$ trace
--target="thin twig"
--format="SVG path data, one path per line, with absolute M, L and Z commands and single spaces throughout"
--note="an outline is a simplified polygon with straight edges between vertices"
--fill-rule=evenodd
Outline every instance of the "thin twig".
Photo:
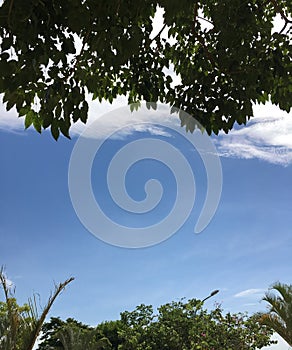
M 80 57 L 82 57 L 86 43 L 87 43 L 89 36 L 91 32 L 91 26 L 90 28 L 86 34 L 79 54 L 75 57 L 73 61 L 71 61 L 72 63 L 74 62 L 73 66 L 71 67 L 67 76 L 68 79 L 74 72 L 75 72 L 77 65 L 79 62 Z M 74 61 L 75 59 L 75 63 Z
M 192 32 L 195 33 L 195 26 L 198 14 L 198 3 L 196 2 L 194 6 L 194 10 L 193 21 Z
M 7 284 L 6 278 L 4 274 L 4 269 L 5 268 L 1 267 L 0 272 L 0 282 L 2 286 L 2 287 L 5 297 L 6 302 L 8 302 L 9 298 L 9 294 Z
M 203 17 L 199 16 L 197 16 L 197 18 L 205 21 L 211 24 L 212 25 L 214 25 L 213 22 L 212 22 L 209 20 Z
M 283 27 L 279 33 L 280 34 L 282 34 L 286 28 L 288 24 L 288 23 L 286 20 L 285 23 Z
M 157 40 L 158 36 L 159 38 L 161 34 L 166 27 L 166 24 L 164 24 L 164 25 L 158 33 L 151 41 L 150 43 L 151 43 L 156 40 Z
M 292 20 L 289 20 L 289 19 L 286 15 L 282 8 L 279 5 L 276 0 L 270 0 L 270 2 L 272 2 L 277 13 L 278 12 L 281 16 L 283 20 L 285 20 L 286 23 L 292 23 Z
M 198 3 L 196 2 L 194 6 L 194 15 L 192 31 L 195 37 L 196 37 L 203 48 L 205 52 L 207 57 L 213 66 L 216 67 L 216 62 L 213 56 L 208 49 L 208 48 L 205 44 L 204 38 L 195 30 L 195 24 L 197 20 L 197 18 L 201 18 L 198 15 Z
M 14 1 L 15 0 L 10 0 L 9 10 L 8 14 L 7 23 L 8 21 L 8 25 L 11 29 L 11 25 L 10 18 L 11 14 Z
M 121 0 L 119 0 L 118 3 L 116 11 L 116 15 L 118 16 L 121 2 Z

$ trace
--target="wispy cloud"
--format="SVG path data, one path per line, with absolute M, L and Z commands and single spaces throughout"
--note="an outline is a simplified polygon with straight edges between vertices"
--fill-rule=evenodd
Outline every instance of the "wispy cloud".
M 256 158 L 265 161 L 276 164 L 287 165 L 292 164 L 292 113 L 289 114 L 270 104 L 263 106 L 254 106 L 255 116 L 247 125 L 233 130 L 227 135 L 221 135 L 215 139 L 216 146 L 219 153 L 222 157 L 231 157 L 247 159 L 252 159 Z
M 271 163 L 286 166 L 292 164 L 292 113 L 287 113 L 282 111 L 277 107 L 270 104 L 263 105 L 254 105 L 254 111 L 255 117 L 250 120 L 246 126 L 237 127 L 226 135 L 222 133 L 217 137 L 213 138 L 220 157 L 225 157 L 247 159 L 259 159 Z M 166 116 L 153 112 L 150 118 L 148 112 L 144 117 L 139 114 L 139 121 L 149 124 L 139 125 L 135 123 L 136 119 L 128 118 L 128 125 L 125 129 L 125 115 L 116 113 L 117 108 L 127 106 L 127 101 L 125 97 L 118 97 L 113 104 L 107 103 L 90 102 L 89 117 L 86 125 L 80 122 L 72 125 L 71 132 L 71 136 L 78 136 L 92 123 L 104 115 L 108 113 L 108 118 L 103 118 L 97 129 L 93 128 L 92 133 L 87 133 L 87 137 L 100 138 L 108 136 L 110 132 L 116 133 L 113 138 L 123 138 L 135 132 L 147 131 L 155 135 L 170 136 L 165 133 L 165 129 L 155 126 L 151 127 L 150 124 L 158 124 L 165 121 Z M 0 108 L 0 128 L 10 132 L 19 132 L 24 129 L 24 118 L 18 118 L 15 109 L 13 109 L 7 113 L 3 104 Z M 179 119 L 176 116 L 178 124 Z
M 140 112 L 140 109 L 131 113 L 130 108 L 127 104 L 127 99 L 124 97 L 119 97 L 111 104 L 107 102 L 100 103 L 92 100 L 89 104 L 89 113 L 87 123 L 85 124 L 79 121 L 71 126 L 70 132 L 71 136 L 79 136 L 87 129 L 85 137 L 100 139 L 104 139 L 111 135 L 113 139 L 123 139 L 136 132 L 142 132 L 147 131 L 152 135 L 171 136 L 164 128 L 159 126 L 159 123 L 172 125 L 174 123 L 179 125 L 179 119 L 175 115 L 170 117 L 166 109 L 157 113 L 152 109 L 153 113 Z M 0 104 L 0 129 L 13 133 L 18 133 L 24 131 L 24 118 L 18 118 L 15 107 L 8 112 L 5 110 L 5 106 Z M 119 109 L 125 107 L 121 110 Z
M 97 104 L 94 102 L 90 105 L 89 119 L 86 125 L 79 123 L 73 126 L 71 132 L 74 135 L 78 136 L 82 133 L 83 137 L 98 139 L 107 139 L 110 134 L 112 139 L 123 139 L 132 134 L 146 131 L 153 135 L 157 135 L 170 137 L 172 135 L 165 129 L 165 125 L 170 127 L 175 125 L 179 126 L 180 122 L 178 116 L 175 114 L 170 115 L 169 108 L 164 105 L 158 105 L 157 110 L 152 109 L 148 110 L 145 106 L 131 112 L 130 106 L 128 106 L 125 98 L 119 98 L 113 105 L 107 104 Z
M 19 118 L 15 109 L 13 109 L 7 112 L 4 105 L 0 103 L 0 130 L 4 130 L 6 131 L 13 132 L 14 133 L 24 129 L 24 118 Z M 1 100 L 1 96 L 0 94 L 0 98 Z
M 6 278 L 6 284 L 9 289 L 13 287 L 14 285 L 13 281 L 11 281 L 11 280 Z
M 243 298 L 256 295 L 260 295 L 264 293 L 265 289 L 248 289 L 243 291 L 242 291 L 234 295 L 235 298 Z
M 4 275 L 6 286 L 8 289 L 11 289 L 14 285 L 13 281 L 9 279 Z
M 254 111 L 255 117 L 251 119 L 246 126 L 238 127 L 233 130 L 228 134 L 221 134 L 213 139 L 217 148 L 219 155 L 223 157 L 231 157 L 245 159 L 259 159 L 271 163 L 286 166 L 292 163 L 292 115 L 282 111 L 277 107 L 267 103 L 265 106 L 254 105 Z M 164 129 L 156 126 L 142 125 L 135 124 L 136 121 L 158 125 L 166 122 L 169 117 L 168 113 L 139 114 L 139 119 L 136 118 L 138 114 L 134 114 L 135 118 L 130 115 L 126 116 L 115 112 L 115 108 L 127 106 L 127 102 L 125 98 L 119 98 L 114 105 L 92 103 L 88 123 L 93 122 L 106 113 L 109 113 L 107 118 L 102 118 L 102 122 L 97 129 L 93 128 L 91 133 L 87 133 L 87 136 L 97 138 L 103 138 L 111 132 L 116 132 L 115 138 L 123 138 L 134 132 L 148 131 L 152 134 L 164 136 L 168 136 Z M 79 123 L 72 127 L 72 133 L 78 136 L 85 128 L 84 124 Z M 179 120 L 177 116 L 168 120 L 170 125 L 175 122 L 179 124 Z M 124 129 L 125 124 L 129 125 Z

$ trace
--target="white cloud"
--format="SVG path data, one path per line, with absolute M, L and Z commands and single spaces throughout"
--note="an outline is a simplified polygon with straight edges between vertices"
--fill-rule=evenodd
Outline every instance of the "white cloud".
M 0 130 L 5 130 L 11 132 L 16 132 L 24 129 L 24 118 L 18 118 L 17 114 L 16 109 L 11 109 L 11 110 L 7 112 L 5 107 L 3 103 L 0 103 Z M 0 98 L 2 98 L 1 94 Z
M 253 306 L 258 306 L 258 304 L 256 303 L 245 303 L 244 306 L 248 306 L 246 307 Z
M 4 275 L 6 286 L 9 290 L 10 289 L 13 288 L 14 284 L 13 281 L 12 281 L 9 279 Z
M 105 102 L 99 103 L 98 100 L 93 101 L 89 102 L 89 106 L 88 119 L 86 124 L 83 123 L 79 121 L 76 123 L 72 125 L 70 132 L 71 135 L 80 135 L 85 129 L 88 125 L 104 115 L 104 114 L 114 110 L 127 104 L 127 99 L 124 97 L 118 97 L 111 105 L 109 102 Z M 104 126 L 105 129 L 108 126 Z M 111 122 L 114 123 L 114 121 Z
M 292 164 L 292 113 L 287 113 L 282 111 L 277 107 L 267 103 L 265 106 L 254 105 L 254 111 L 255 117 L 250 120 L 245 126 L 235 128 L 226 135 L 222 133 L 217 137 L 213 138 L 220 156 L 225 157 L 248 159 L 258 159 L 275 164 L 287 165 Z M 81 134 L 88 125 L 106 113 L 113 111 L 120 107 L 128 105 L 126 97 L 118 97 L 113 104 L 95 101 L 90 102 L 89 115 L 88 121 L 86 125 L 80 122 L 72 125 L 71 132 L 71 136 L 77 136 Z M 24 128 L 24 118 L 18 118 L 15 109 L 6 112 L 3 104 L 0 108 L 0 129 L 12 132 L 21 132 Z M 109 117 L 108 120 L 104 119 L 97 135 L 92 133 L 92 137 L 102 137 L 103 134 L 107 135 L 110 130 L 115 131 L 125 123 L 122 123 L 123 115 L 114 117 L 116 118 Z M 133 126 L 120 132 L 118 137 L 123 137 L 136 131 L 143 131 L 140 126 Z M 149 114 L 147 114 L 147 120 L 142 118 L 143 122 L 155 123 L 159 124 L 160 119 L 158 113 L 153 113 L 153 118 L 149 118 Z M 164 131 L 160 128 L 155 127 L 151 128 L 147 126 L 149 132 L 156 135 L 159 134 L 166 136 Z
M 219 155 L 223 157 L 230 157 L 246 159 L 258 159 L 275 164 L 287 165 L 292 164 L 292 115 L 282 111 L 277 107 L 270 104 L 264 106 L 254 105 L 255 118 L 254 116 L 247 125 L 233 130 L 227 135 L 221 135 L 213 139 L 217 148 Z M 120 96 L 112 105 L 108 103 L 99 103 L 95 101 L 90 104 L 89 117 L 87 125 L 112 110 L 113 113 L 108 114 L 108 118 L 103 118 L 102 123 L 97 131 L 94 129 L 91 137 L 101 137 L 117 130 L 125 125 L 125 116 L 116 114 L 115 109 L 127 105 L 127 99 Z M 133 124 L 119 132 L 115 137 L 120 138 L 124 137 L 136 131 L 142 131 L 146 130 L 153 134 L 158 135 L 169 136 L 160 127 L 152 126 L 154 127 L 137 125 Z M 145 116 L 139 115 L 139 121 L 157 124 L 166 120 L 166 115 L 153 112 L 149 119 L 149 112 Z M 78 135 L 87 127 L 81 123 L 77 123 L 72 127 L 71 134 Z M 129 125 L 136 120 L 134 119 L 129 119 Z
M 264 293 L 265 289 L 249 289 L 242 291 L 234 295 L 234 297 L 238 298 L 247 297 L 255 295 L 262 295 Z
M 6 285 L 9 289 L 13 287 L 14 283 L 10 280 L 6 278 Z
M 227 135 L 222 134 L 218 137 L 214 139 L 219 153 L 222 157 L 230 157 L 248 159 L 253 159 L 255 158 L 276 164 L 287 165 L 292 164 L 292 113 L 287 113 L 282 111 L 277 107 L 267 103 L 265 106 L 254 105 L 254 111 L 255 117 L 250 120 L 247 125 L 233 130 Z
M 275 340 L 279 343 L 275 344 L 271 345 L 272 346 L 263 347 L 262 350 L 288 350 L 292 348 L 287 344 L 287 342 L 282 339 L 278 334 L 274 334 L 271 339 L 274 340 Z
M 170 124 L 174 123 L 179 125 L 179 119 L 173 115 L 169 118 L 169 114 L 163 113 L 156 113 L 153 109 L 153 113 L 141 113 L 137 112 L 131 113 L 121 113 L 119 110 L 120 107 L 126 107 L 123 112 L 128 111 L 130 112 L 130 107 L 128 106 L 126 97 L 119 97 L 111 104 L 107 102 L 100 103 L 96 100 L 89 103 L 89 110 L 87 123 L 85 124 L 79 121 L 71 126 L 70 133 L 71 136 L 78 136 L 93 123 L 102 117 L 102 122 L 91 129 L 93 130 L 86 133 L 86 137 L 99 138 L 104 138 L 112 133 L 116 133 L 112 138 L 120 139 L 135 132 L 139 132 L 148 131 L 151 135 L 171 136 L 163 128 L 159 127 L 160 122 L 166 121 L 168 117 Z M 21 133 L 24 129 L 24 118 L 18 118 L 15 107 L 8 112 L 7 112 L 3 103 L 0 107 L 0 129 L 14 133 Z M 142 124 L 135 124 L 136 121 Z
M 153 135 L 171 136 L 162 125 L 168 124 L 170 127 L 174 125 L 180 126 L 180 121 L 176 114 L 170 115 L 169 108 L 165 105 L 157 105 L 157 110 L 152 109 L 148 110 L 146 107 L 142 107 L 132 112 L 127 104 L 126 98 L 120 98 L 113 104 L 102 104 L 94 103 L 90 105 L 89 118 L 86 125 L 78 123 L 72 127 L 71 134 L 79 136 L 86 128 L 86 133 L 82 136 L 89 138 L 104 139 L 112 134 L 111 138 L 116 139 L 122 139 L 135 132 L 141 132 L 146 131 Z
M 14 283 L 10 280 L 7 278 L 6 279 L 6 284 L 8 288 L 12 288 Z

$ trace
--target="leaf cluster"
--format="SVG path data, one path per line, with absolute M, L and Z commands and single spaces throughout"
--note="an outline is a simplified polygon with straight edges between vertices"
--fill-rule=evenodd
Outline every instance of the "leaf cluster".
M 119 95 L 127 96 L 129 104 L 141 101 L 168 103 L 190 114 L 205 128 L 208 133 L 231 130 L 235 123 L 243 124 L 253 115 L 252 102 L 264 103 L 269 100 L 285 111 L 290 111 L 292 103 L 291 60 L 291 0 L 224 0 L 220 1 L 210 0 L 192 2 L 187 0 L 134 0 L 121 1 L 113 0 L 104 1 L 84 0 L 5 0 L 0 8 L 0 88 L 7 111 L 15 106 L 19 116 L 25 117 L 25 127 L 33 126 L 39 132 L 49 127 L 54 138 L 58 139 L 60 132 L 68 138 L 71 125 L 78 121 L 86 123 L 88 116 L 88 98 L 111 102 Z M 165 28 L 171 41 L 163 39 L 160 34 L 151 40 L 152 22 L 157 7 L 163 8 Z M 284 24 L 282 31 L 273 32 L 273 21 L 276 15 L 280 15 Z M 182 82 L 176 86 L 167 68 L 172 69 Z
M 268 313 L 260 314 L 260 319 L 261 323 L 266 325 L 273 329 L 277 333 L 292 347 L 292 285 L 285 284 L 278 282 L 274 283 L 269 292 L 267 292 L 263 300 L 268 303 Z

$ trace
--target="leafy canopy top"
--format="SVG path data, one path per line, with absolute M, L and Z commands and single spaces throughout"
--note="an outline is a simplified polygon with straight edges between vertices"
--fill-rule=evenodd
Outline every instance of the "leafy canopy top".
M 265 102 L 269 100 L 285 111 L 290 111 L 292 105 L 291 58 L 291 45 L 290 40 L 292 4 L 291 0 L 206 0 L 202 1 L 150 0 L 110 0 L 104 1 L 82 0 L 5 0 L 0 8 L 0 31 L 1 43 L 0 66 L 0 93 L 4 94 L 7 111 L 15 105 L 19 116 L 25 116 L 25 128 L 32 124 L 38 132 L 50 126 L 53 137 L 58 139 L 60 132 L 68 138 L 71 124 L 79 120 L 86 123 L 88 112 L 88 96 L 112 102 L 118 95 L 126 95 L 130 104 L 141 100 L 168 103 L 189 113 L 204 126 L 208 133 L 231 130 L 235 122 L 243 124 L 253 115 L 252 102 Z M 151 40 L 152 21 L 158 6 L 164 9 L 164 25 L 172 41 L 161 38 L 161 32 Z M 273 32 L 273 21 L 276 15 L 282 16 L 283 28 L 278 32 Z M 181 83 L 174 87 L 171 76 L 167 73 L 170 66 L 181 79 Z M 81 43 L 80 50 L 76 44 L 77 38 Z

